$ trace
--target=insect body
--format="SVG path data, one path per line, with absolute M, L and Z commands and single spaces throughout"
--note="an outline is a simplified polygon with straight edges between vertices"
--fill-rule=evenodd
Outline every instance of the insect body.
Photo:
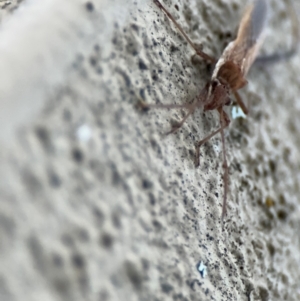
M 237 91 L 248 83 L 245 78 L 252 64 L 256 57 L 262 41 L 262 32 L 265 24 L 267 13 L 267 0 L 256 0 L 249 6 L 242 18 L 236 39 L 228 44 L 220 58 L 217 61 L 197 47 L 188 37 L 174 18 L 158 0 L 153 0 L 156 5 L 169 17 L 188 42 L 194 49 L 199 56 L 216 64 L 211 79 L 200 92 L 191 104 L 175 105 L 145 105 L 146 108 L 182 108 L 187 109 L 187 113 L 181 122 L 174 126 L 169 133 L 174 132 L 180 128 L 188 117 L 200 106 L 204 111 L 215 110 L 219 111 L 220 121 L 220 127 L 205 138 L 196 143 L 195 161 L 195 165 L 199 166 L 200 149 L 201 145 L 217 134 L 221 133 L 223 153 L 224 183 L 224 191 L 222 213 L 222 221 L 226 213 L 226 205 L 228 186 L 228 167 L 226 157 L 224 133 L 224 129 L 229 125 L 230 120 L 223 107 L 231 104 L 230 93 L 234 94 L 237 102 L 246 115 L 248 111 Z

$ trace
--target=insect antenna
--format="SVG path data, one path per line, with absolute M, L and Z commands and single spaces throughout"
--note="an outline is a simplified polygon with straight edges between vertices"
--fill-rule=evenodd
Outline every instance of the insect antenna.
M 190 39 L 179 24 L 177 22 L 168 10 L 157 0 L 153 0 L 156 5 L 161 9 L 174 24 L 175 26 L 180 32 L 195 51 L 197 55 L 198 55 L 204 59 L 214 63 L 216 62 L 216 59 L 207 54 L 201 50 L 201 47 L 196 46 Z
M 299 20 L 294 7 L 290 0 L 289 2 L 288 0 L 288 7 L 289 13 L 292 19 L 291 21 L 292 23 L 292 32 L 293 40 L 292 45 L 290 49 L 284 52 L 278 52 L 271 54 L 257 57 L 254 63 L 258 65 L 272 64 L 277 62 L 287 60 L 294 56 L 297 53 L 299 45 L 300 35 Z

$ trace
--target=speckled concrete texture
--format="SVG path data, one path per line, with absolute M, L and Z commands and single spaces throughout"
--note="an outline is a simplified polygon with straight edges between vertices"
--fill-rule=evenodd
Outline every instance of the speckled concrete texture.
M 300 121 L 299 80 L 300 60 L 298 54 L 289 61 L 270 66 L 253 67 L 248 77 L 249 83 L 240 94 L 251 109 L 248 118 L 235 118 L 226 132 L 226 143 L 230 172 L 228 208 L 223 231 L 220 218 L 223 194 L 221 138 L 217 136 L 201 148 L 200 168 L 194 168 L 194 143 L 218 126 L 218 113 L 197 111 L 176 134 L 165 136 L 172 122 L 182 119 L 183 111 L 152 110 L 142 113 L 135 105 L 142 99 L 148 103 L 182 103 L 193 99 L 211 75 L 212 66 L 201 60 L 191 63 L 193 52 L 163 13 L 150 1 L 62 1 L 48 1 L 47 13 L 39 0 L 24 0 L 16 9 L 8 12 L 0 27 L 1 122 L 0 183 L 0 301 L 96 300 L 103 301 L 128 300 L 180 300 L 295 301 L 300 299 L 300 202 Z M 201 43 L 204 50 L 217 58 L 228 43 L 234 38 L 239 21 L 246 4 L 236 0 L 169 0 L 163 2 L 195 43 Z M 262 54 L 289 49 L 292 40 L 289 10 L 283 1 L 275 0 L 271 2 L 270 19 Z M 32 21 L 24 24 L 24 36 L 5 40 L 29 14 Z M 27 38 L 40 36 L 40 43 L 26 43 L 26 28 L 30 29 Z M 197 269 L 201 261 L 207 272 L 205 278 Z M 5 70 L 12 59 L 15 70 Z M 39 5 L 41 14 L 30 14 Z M 14 45 L 23 46 L 9 52 Z M 46 27 L 47 15 L 52 21 Z M 56 13 L 61 17 L 52 20 Z

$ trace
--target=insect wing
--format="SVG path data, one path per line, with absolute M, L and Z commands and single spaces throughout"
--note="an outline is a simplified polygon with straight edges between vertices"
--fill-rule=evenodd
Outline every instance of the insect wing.
M 244 77 L 248 72 L 248 71 L 256 57 L 262 41 L 262 34 L 267 18 L 267 11 L 268 7 L 267 0 L 256 0 L 249 6 L 244 15 L 240 23 L 238 32 L 236 40 L 232 42 L 233 44 L 229 53 L 226 59 L 233 62 L 240 67 L 240 68 Z

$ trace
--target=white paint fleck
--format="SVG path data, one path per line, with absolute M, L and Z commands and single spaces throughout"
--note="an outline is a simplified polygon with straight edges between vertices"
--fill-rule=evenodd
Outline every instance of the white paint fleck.
M 208 266 L 204 265 L 203 261 L 199 261 L 201 262 L 197 265 L 197 268 L 202 278 L 205 278 L 207 274 L 207 267 Z
M 78 140 L 85 143 L 89 141 L 91 138 L 92 132 L 91 128 L 87 124 L 83 124 L 78 128 L 76 132 L 76 136 Z
M 232 106 L 231 113 L 233 119 L 236 119 L 240 117 L 242 118 L 246 118 L 246 116 L 242 110 L 239 106 Z

